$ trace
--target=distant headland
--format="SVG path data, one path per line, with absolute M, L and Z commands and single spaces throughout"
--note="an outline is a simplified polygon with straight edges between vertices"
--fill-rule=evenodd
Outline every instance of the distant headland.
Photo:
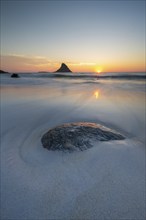
M 0 74 L 3 74 L 8 73 L 8 72 L 1 70 L 0 69 Z
M 38 71 L 38 73 L 50 73 L 47 71 Z
M 62 63 L 60 68 L 56 71 L 54 72 L 72 72 L 65 63 Z

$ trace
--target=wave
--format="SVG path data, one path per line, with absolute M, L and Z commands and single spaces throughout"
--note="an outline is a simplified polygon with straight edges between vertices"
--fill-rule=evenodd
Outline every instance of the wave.
M 69 78 L 73 79 L 71 78 L 78 79 L 76 78 L 97 79 L 124 79 L 131 80 L 142 79 L 146 79 L 146 75 L 142 73 L 136 74 L 137 73 L 133 74 L 133 73 L 131 74 L 127 73 L 129 74 L 121 73 L 123 74 L 118 73 L 114 74 L 110 74 L 104 73 L 100 75 L 98 75 L 95 73 L 47 73 L 49 74 L 44 73 L 46 74 L 36 75 L 41 77 L 62 78 Z

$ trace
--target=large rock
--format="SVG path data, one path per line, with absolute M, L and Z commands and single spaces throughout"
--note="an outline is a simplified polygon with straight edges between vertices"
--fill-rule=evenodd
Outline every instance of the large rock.
M 121 140 L 125 139 L 125 137 L 115 131 L 98 124 L 94 123 L 83 122 L 79 122 L 77 123 L 69 123 L 61 125 L 49 130 L 48 132 L 44 134 L 41 140 L 44 147 L 49 150 L 74 151 L 82 151 L 92 147 L 94 142 L 102 141 Z
M 56 71 L 54 72 L 72 72 L 68 67 L 66 64 L 62 63 L 60 68 Z

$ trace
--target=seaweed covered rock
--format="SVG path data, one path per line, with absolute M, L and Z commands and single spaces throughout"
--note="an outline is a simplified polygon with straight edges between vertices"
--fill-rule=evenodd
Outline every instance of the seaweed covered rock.
M 42 141 L 42 145 L 49 150 L 73 151 L 78 150 L 82 151 L 92 147 L 94 141 L 104 141 L 117 140 L 121 140 L 126 139 L 122 135 L 115 131 L 101 125 L 94 123 L 82 122 L 79 122 L 75 123 L 69 123 L 61 125 L 49 130 L 48 132 L 44 134 L 41 140 Z

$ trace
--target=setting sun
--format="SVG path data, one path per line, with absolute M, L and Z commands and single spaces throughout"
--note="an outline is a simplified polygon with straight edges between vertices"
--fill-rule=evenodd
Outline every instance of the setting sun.
M 95 73 L 99 73 L 98 74 L 102 72 L 102 67 L 98 66 L 99 67 L 96 67 L 95 71 L 97 72 Z

